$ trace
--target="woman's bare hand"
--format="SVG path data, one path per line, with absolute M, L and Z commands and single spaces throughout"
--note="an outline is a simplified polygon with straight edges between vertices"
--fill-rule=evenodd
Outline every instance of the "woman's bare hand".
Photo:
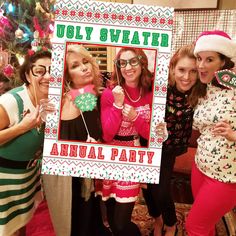
M 164 142 L 168 137 L 167 125 L 166 122 L 162 121 L 164 122 L 160 122 L 156 124 L 155 128 L 155 132 L 157 136 L 163 138 Z
M 48 114 L 53 113 L 56 111 L 55 105 L 51 102 L 50 101 L 49 99 L 41 99 L 40 102 L 40 106 L 39 113 L 42 120 L 44 123 L 46 120 L 46 118 Z
M 37 106 L 34 112 L 27 111 L 24 115 L 23 119 L 19 123 L 19 129 L 20 127 L 23 131 L 27 132 L 27 131 L 32 129 L 40 125 L 41 121 L 40 115 L 39 112 L 39 106 Z
M 114 97 L 114 102 L 116 106 L 121 107 L 122 107 L 124 103 L 124 99 L 125 97 L 123 88 L 121 86 L 117 85 L 112 91 L 112 93 Z
M 86 142 L 93 143 L 97 143 L 97 141 L 95 139 L 88 135 Z
M 221 136 L 226 138 L 227 140 L 232 141 L 236 141 L 236 131 L 233 130 L 231 126 L 227 120 L 224 120 L 217 122 L 215 126 L 214 126 L 212 130 L 212 134 L 215 136 Z
M 123 115 L 131 120 L 134 120 L 137 116 L 138 114 L 134 107 L 131 106 L 127 104 L 125 104 L 123 109 L 122 112 Z

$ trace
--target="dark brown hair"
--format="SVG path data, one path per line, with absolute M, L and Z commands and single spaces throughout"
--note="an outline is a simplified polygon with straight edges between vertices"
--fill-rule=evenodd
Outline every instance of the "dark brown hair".
M 27 82 L 26 74 L 29 74 L 32 66 L 37 60 L 43 58 L 47 58 L 51 59 L 51 52 L 47 49 L 42 49 L 32 53 L 32 50 L 30 54 L 25 55 L 24 62 L 20 67 L 19 74 L 20 78 L 26 85 L 27 87 L 29 84 L 28 80 Z
M 230 69 L 234 67 L 235 65 L 235 63 L 228 57 L 220 53 L 219 52 L 219 56 L 222 61 L 225 61 L 225 63 L 222 69 L 222 70 L 226 69 Z
M 207 85 L 202 83 L 201 82 L 198 86 L 194 87 L 194 92 L 193 90 L 194 95 L 192 96 L 197 96 L 199 98 L 205 97 L 207 89 Z M 223 68 L 222 66 L 221 70 L 228 69 L 232 69 L 234 67 L 235 63 L 228 57 L 220 53 L 216 52 L 219 56 L 220 60 L 225 62 Z M 219 87 L 227 89 L 225 86 L 219 84 L 215 76 L 212 81 L 212 84 Z

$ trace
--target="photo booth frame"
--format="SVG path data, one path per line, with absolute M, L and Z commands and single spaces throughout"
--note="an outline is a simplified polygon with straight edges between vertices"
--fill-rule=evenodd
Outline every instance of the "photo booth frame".
M 55 17 L 55 25 L 54 36 L 52 42 L 52 62 L 51 73 L 52 77 L 50 81 L 49 94 L 49 98 L 56 108 L 56 112 L 48 115 L 45 128 L 45 136 L 42 166 L 42 173 L 45 174 L 86 177 L 91 178 L 108 179 L 152 183 L 159 183 L 159 178 L 162 143 L 164 140 L 156 135 L 154 126 L 157 123 L 164 120 L 167 86 L 168 70 L 171 49 L 173 18 L 173 8 L 153 6 L 138 5 L 92 1 L 77 0 L 63 1 L 59 0 L 56 4 Z M 65 54 L 66 42 L 74 43 L 112 46 L 121 47 L 132 47 L 156 51 L 154 74 L 155 78 L 153 86 L 153 99 L 150 124 L 150 128 L 149 143 L 147 148 L 139 147 L 114 146 L 98 143 L 60 141 L 58 137 L 60 117 L 60 106 L 62 97 Z M 86 153 L 82 158 L 81 152 Z

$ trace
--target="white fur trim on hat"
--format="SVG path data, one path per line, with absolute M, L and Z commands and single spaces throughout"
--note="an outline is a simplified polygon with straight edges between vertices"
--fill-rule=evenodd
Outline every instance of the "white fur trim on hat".
M 230 39 L 216 34 L 217 35 L 202 35 L 201 38 L 200 36 L 196 42 L 194 52 L 195 57 L 197 54 L 198 53 L 204 51 L 212 51 L 220 53 L 230 58 L 236 57 L 236 43 L 232 42 L 234 41 Z

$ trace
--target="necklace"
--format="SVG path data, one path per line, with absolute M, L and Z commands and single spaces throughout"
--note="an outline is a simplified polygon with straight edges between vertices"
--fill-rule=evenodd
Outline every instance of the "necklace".
M 125 88 L 124 89 L 124 90 L 126 94 L 130 101 L 132 101 L 134 103 L 138 102 L 141 98 L 142 87 L 141 89 L 140 87 L 139 97 L 135 100 L 132 99 Z

